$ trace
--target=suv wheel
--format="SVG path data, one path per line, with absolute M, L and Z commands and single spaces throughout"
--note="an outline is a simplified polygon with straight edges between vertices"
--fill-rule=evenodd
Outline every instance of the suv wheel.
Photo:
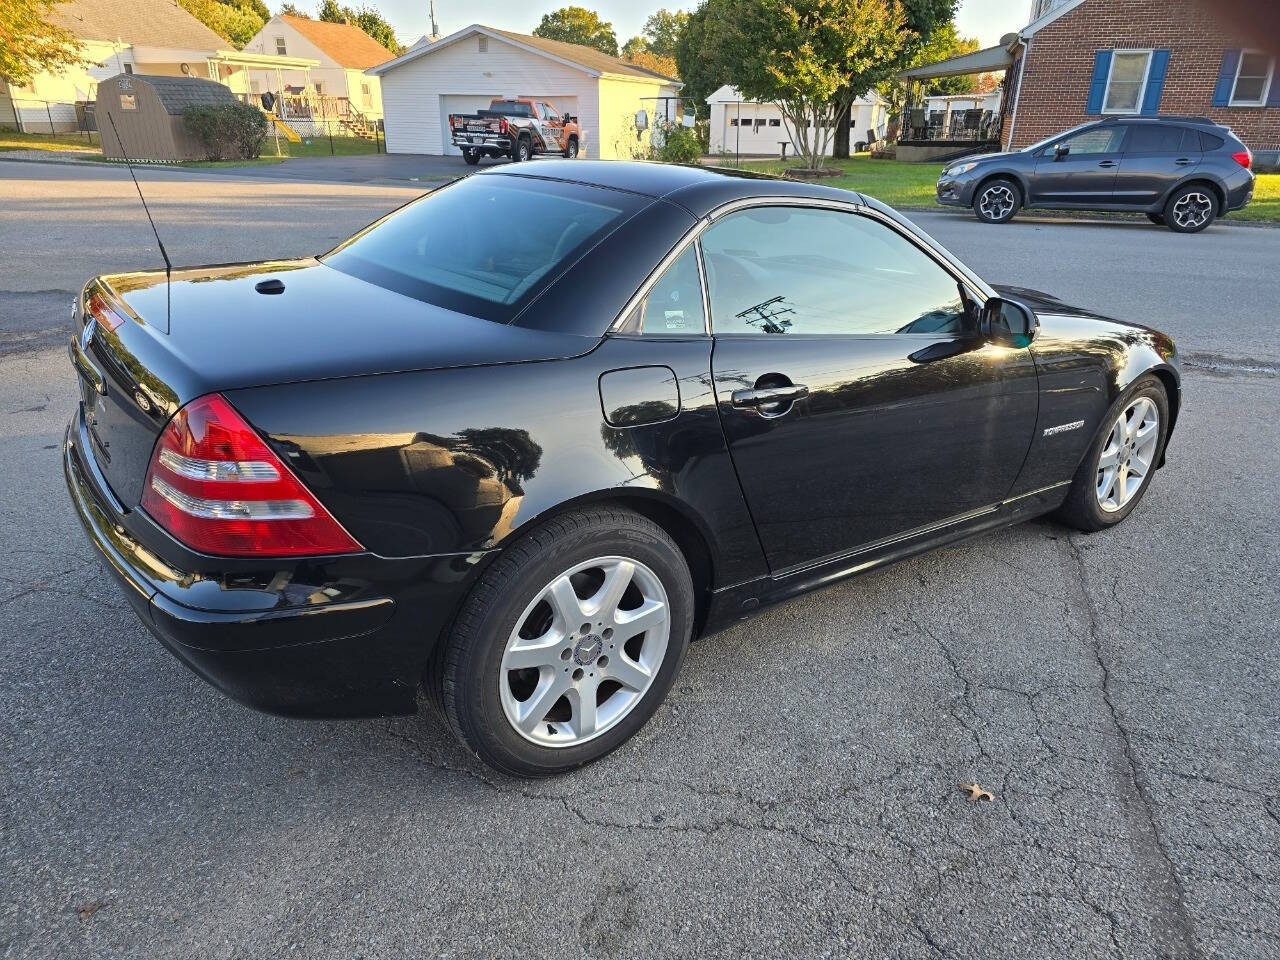
M 567 143 L 562 155 L 566 158 L 577 158 L 579 149 L 577 138 L 570 138 Z
M 974 199 L 973 208 L 978 218 L 989 223 L 1005 223 L 1012 219 L 1021 207 L 1022 197 L 1020 188 L 1014 181 L 1004 178 L 996 178 L 981 185 Z
M 692 580 L 682 552 L 662 529 L 644 517 L 622 508 L 598 507 L 554 517 L 512 545 L 484 573 L 464 603 L 448 637 L 441 640 L 428 689 L 458 737 L 483 761 L 512 776 L 539 777 L 564 772 L 601 758 L 631 738 L 657 710 L 675 679 L 690 637 L 695 604 Z
M 1170 197 L 1166 205 L 1164 217 L 1167 226 L 1176 232 L 1195 233 L 1204 230 L 1217 218 L 1217 202 L 1210 189 L 1200 184 L 1190 184 L 1179 189 Z

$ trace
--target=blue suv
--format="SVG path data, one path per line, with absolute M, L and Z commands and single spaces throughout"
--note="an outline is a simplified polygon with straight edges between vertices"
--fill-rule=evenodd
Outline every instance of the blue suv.
M 1202 231 L 1223 213 L 1244 208 L 1253 198 L 1252 152 L 1228 128 L 1203 117 L 1160 116 L 1156 117 L 1116 117 L 1083 124 L 1019 151 L 967 157 L 948 165 L 937 183 L 937 199 L 940 204 L 972 208 L 979 219 L 989 223 L 1008 223 L 1022 207 L 1144 212 L 1152 222 L 1186 234 Z

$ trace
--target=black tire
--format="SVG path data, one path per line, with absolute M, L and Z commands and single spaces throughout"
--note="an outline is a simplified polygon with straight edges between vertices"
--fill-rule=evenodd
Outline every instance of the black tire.
M 1165 215 L 1161 214 L 1151 213 L 1146 213 L 1146 216 L 1151 223 L 1162 226 L 1166 225 Z
M 1205 184 L 1191 183 L 1178 188 L 1169 198 L 1166 204 L 1163 216 L 1166 226 L 1175 232 L 1184 233 L 1197 233 L 1205 229 L 1214 222 L 1219 212 L 1218 200 L 1213 190 Z
M 576 137 L 570 137 L 563 152 L 563 156 L 570 159 L 578 157 L 578 141 Z
M 465 162 L 469 165 L 474 165 L 478 164 L 481 157 L 481 153 L 478 149 L 468 148 L 464 148 L 462 152 Z
M 1156 471 L 1156 465 L 1161 463 L 1169 427 L 1169 403 L 1165 387 L 1157 376 L 1148 374 L 1140 378 L 1108 409 L 1095 437 L 1075 474 L 1066 500 L 1055 514 L 1061 522 L 1086 532 L 1093 532 L 1109 528 L 1121 522 L 1132 512 L 1148 490 Z M 1103 510 L 1098 498 L 1099 460 L 1110 439 L 1113 426 L 1124 411 L 1141 397 L 1149 398 L 1155 405 L 1159 413 L 1158 436 L 1150 467 L 1146 472 L 1138 489 L 1124 505 L 1115 510 Z
M 532 149 L 530 137 L 522 135 L 517 140 L 512 149 L 511 158 L 513 162 L 522 162 L 530 160 L 532 156 Z
M 693 584 L 685 558 L 673 540 L 660 527 L 636 513 L 617 507 L 594 507 L 549 519 L 505 550 L 482 575 L 464 602 L 448 636 L 441 639 L 427 683 L 429 693 L 460 740 L 484 762 L 510 776 L 545 777 L 568 771 L 604 757 L 632 737 L 662 704 L 679 670 L 690 638 L 694 614 Z M 630 710 L 589 741 L 555 747 L 536 743 L 517 730 L 505 712 L 499 682 L 511 682 L 501 669 L 508 641 L 526 610 L 553 580 L 576 566 L 600 557 L 623 557 L 642 564 L 660 580 L 668 601 L 669 634 L 665 651 L 648 686 Z M 576 647 L 566 669 L 578 662 Z
M 997 177 L 980 184 L 975 193 L 973 203 L 974 213 L 981 221 L 994 224 L 1005 223 L 1013 219 L 1021 208 L 1023 201 L 1022 190 L 1014 180 L 1003 177 Z

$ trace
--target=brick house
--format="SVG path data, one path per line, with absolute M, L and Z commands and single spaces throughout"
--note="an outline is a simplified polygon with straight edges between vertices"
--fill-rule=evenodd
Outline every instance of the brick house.
M 1034 0 L 1028 25 L 1003 42 L 1014 59 L 1009 69 L 1002 141 L 1006 149 L 1018 149 L 1090 119 L 1109 114 L 1186 114 L 1207 116 L 1230 127 L 1256 153 L 1280 150 L 1280 82 L 1275 55 L 1245 46 L 1212 11 L 1210 5 L 1189 0 Z

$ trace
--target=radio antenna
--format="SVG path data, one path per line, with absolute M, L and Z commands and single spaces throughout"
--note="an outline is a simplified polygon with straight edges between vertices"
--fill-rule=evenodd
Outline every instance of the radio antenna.
M 135 173 L 129 156 L 114 120 L 112 113 L 108 111 L 107 116 L 136 189 L 165 264 L 166 282 L 166 331 L 171 323 L 171 277 L 172 265 L 159 234 Z

